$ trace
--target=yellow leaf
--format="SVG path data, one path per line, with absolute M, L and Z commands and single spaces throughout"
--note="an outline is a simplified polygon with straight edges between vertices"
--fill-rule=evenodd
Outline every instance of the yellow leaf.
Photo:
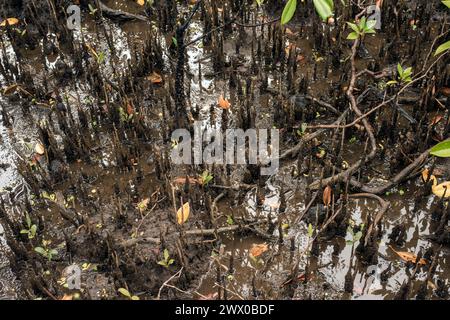
M 189 216 L 190 211 L 190 207 L 189 202 L 186 202 L 177 212 L 177 221 L 180 225 L 186 222 Z
M 145 0 L 137 0 L 137 3 L 142 6 L 146 5 L 145 4 Z
M 13 25 L 15 25 L 19 23 L 19 20 L 16 18 L 8 18 L 4 20 L 0 23 L 0 27 L 1 26 L 3 27 L 7 25 L 7 23 L 12 26 Z
M 73 300 L 73 296 L 72 295 L 68 295 L 66 294 L 59 300 Z
M 45 153 L 45 147 L 39 142 L 37 144 L 36 142 L 35 148 L 35 152 L 40 155 L 46 154 Z

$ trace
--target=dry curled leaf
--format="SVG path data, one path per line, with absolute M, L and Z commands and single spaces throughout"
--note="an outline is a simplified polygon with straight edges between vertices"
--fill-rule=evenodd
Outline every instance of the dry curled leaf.
M 450 96 L 450 88 L 448 87 L 442 87 L 440 90 L 440 92 L 444 95 L 448 97 Z
M 145 4 L 145 0 L 137 0 L 137 4 L 138 4 L 142 6 L 146 5 Z
M 73 295 L 69 295 L 65 294 L 60 300 L 73 300 Z
M 226 98 L 225 100 L 222 94 L 219 98 L 218 103 L 219 107 L 226 110 L 227 108 L 228 110 L 231 106 L 231 104 Z
M 323 192 L 323 202 L 325 206 L 329 206 L 331 204 L 332 200 L 332 196 L 333 192 L 331 187 L 328 185 L 327 185 Z
M 265 252 L 268 251 L 268 245 L 265 243 L 261 243 L 263 244 L 253 244 L 252 248 L 250 250 L 250 255 L 254 257 L 257 257 L 261 255 Z
M 415 254 L 408 252 L 403 252 L 394 250 L 391 246 L 391 248 L 400 258 L 406 262 L 411 262 L 415 264 L 417 259 L 417 257 Z M 422 258 L 418 261 L 419 265 L 424 265 L 426 264 L 426 260 Z
M 436 116 L 432 118 L 430 122 L 430 126 L 433 126 L 439 123 L 443 118 L 443 116 L 441 115 L 436 115 Z
M 127 114 L 130 115 L 134 114 L 134 109 L 131 103 L 128 103 L 127 106 L 126 111 L 127 109 Z
M 20 21 L 16 18 L 8 18 L 4 20 L 0 23 L 0 26 L 4 27 L 4 26 L 8 25 L 7 24 L 11 26 L 14 25 L 18 24 L 19 22 Z
M 45 153 L 45 148 L 39 141 L 37 144 L 36 142 L 35 148 L 35 152 L 40 155 L 44 155 Z
M 19 87 L 19 85 L 18 84 L 14 84 L 9 86 L 5 88 L 4 87 L 3 94 L 5 95 L 9 95 L 17 91 Z
M 190 207 L 189 202 L 186 202 L 182 207 L 178 209 L 177 214 L 177 221 L 180 225 L 186 222 L 189 216 L 190 211 Z
M 153 73 L 147 77 L 147 81 L 148 79 L 151 83 L 155 84 L 159 84 L 163 82 L 163 79 L 161 75 L 155 72 L 151 72 Z

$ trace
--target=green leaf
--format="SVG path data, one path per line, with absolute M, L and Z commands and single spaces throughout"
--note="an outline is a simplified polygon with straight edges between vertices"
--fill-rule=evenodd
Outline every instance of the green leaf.
M 410 67 L 406 68 L 403 72 L 403 76 L 406 78 L 409 77 L 412 73 L 412 67 Z
M 37 231 L 37 227 L 36 225 L 32 225 L 30 229 L 29 237 L 30 239 L 34 238 L 34 235 L 35 237 Z
M 21 230 L 20 233 L 21 234 L 28 234 L 29 232 L 30 231 L 23 229 L 25 230 Z
M 333 1 L 331 0 L 313 0 L 315 8 L 320 17 L 321 17 L 323 21 L 325 21 L 330 17 L 333 15 Z
M 168 262 L 168 265 L 172 265 L 174 263 L 174 259 L 170 259 Z
M 309 224 L 308 227 L 308 236 L 311 238 L 313 234 L 314 230 L 312 224 Z
M 129 291 L 124 288 L 120 288 L 118 289 L 119 293 L 120 293 L 124 296 L 126 297 L 131 298 L 131 295 Z
M 430 154 L 435 156 L 440 157 L 449 158 L 450 156 L 450 140 L 448 140 L 438 144 L 431 149 Z
M 352 226 L 349 225 L 347 229 L 347 232 L 353 237 L 354 236 L 354 232 Z
M 162 260 L 160 261 L 158 261 L 157 264 L 162 266 L 167 267 L 167 265 L 166 261 Z
M 362 232 L 360 231 L 358 232 L 354 235 L 354 241 L 358 241 L 360 240 L 362 236 Z
M 450 41 L 448 41 L 442 44 L 437 48 L 435 53 L 434 56 L 436 56 L 449 49 L 450 49 Z
M 52 249 L 48 252 L 52 255 L 57 255 L 58 253 L 58 251 L 54 249 Z
M 348 41 L 349 40 L 354 40 L 358 38 L 359 36 L 359 34 L 355 32 L 353 32 L 351 33 L 347 36 Z
M 367 22 L 365 15 L 364 17 L 362 17 L 359 23 L 359 27 L 361 31 L 362 30 L 366 29 L 366 24 L 367 26 L 366 22 Z
M 289 0 L 286 4 L 283 10 L 281 20 L 281 24 L 283 25 L 287 23 L 291 20 L 295 13 L 297 5 L 297 0 Z
M 308 125 L 307 123 L 302 123 L 301 126 L 301 133 L 305 133 L 307 129 Z
M 366 28 L 369 29 L 373 29 L 376 25 L 377 21 L 372 19 L 373 20 L 368 20 L 366 24 Z
M 400 77 L 403 75 L 403 69 L 402 67 L 398 62 L 397 66 L 397 70 Z
M 327 1 L 329 8 L 330 6 L 331 10 L 334 10 L 334 4 L 333 0 L 325 0 L 326 3 Z
M 351 240 L 346 240 L 346 245 L 353 245 L 353 241 Z
M 26 222 L 29 229 L 31 227 L 31 223 L 32 223 L 30 218 L 28 214 L 27 212 L 26 217 Z
M 173 44 L 177 47 L 178 46 L 178 42 L 176 37 L 173 37 L 172 40 Z
M 47 253 L 45 249 L 41 247 L 36 247 L 35 246 L 34 251 L 44 256 L 47 256 Z
M 88 4 L 89 10 L 90 10 L 90 14 L 96 14 L 94 13 L 98 10 L 90 4 Z
M 356 33 L 360 33 L 358 32 L 360 31 L 357 25 L 353 23 L 347 22 L 347 23 Z
M 449 8 L 450 8 L 450 0 L 446 0 L 441 2 Z
M 387 87 L 388 86 L 396 84 L 397 84 L 399 83 L 395 80 L 391 80 L 386 83 Z
M 133 296 L 132 295 L 131 300 L 139 300 L 141 299 L 137 296 Z
M 164 256 L 164 260 L 167 261 L 169 258 L 169 253 L 168 249 L 164 249 L 163 256 Z

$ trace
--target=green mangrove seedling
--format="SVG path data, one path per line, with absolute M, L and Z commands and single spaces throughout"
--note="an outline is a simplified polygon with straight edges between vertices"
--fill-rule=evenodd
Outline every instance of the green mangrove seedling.
M 174 263 L 174 259 L 170 258 L 170 257 L 168 249 L 164 249 L 163 254 L 163 259 L 157 262 L 158 264 L 163 266 L 167 268 Z
M 353 31 L 347 37 L 348 40 L 355 40 L 359 38 L 363 38 L 366 34 L 371 34 L 376 33 L 375 29 L 374 29 L 376 25 L 376 20 L 367 20 L 366 17 L 362 17 L 359 22 L 358 24 L 349 22 L 347 22 L 347 24 Z
M 40 254 L 46 258 L 50 261 L 52 260 L 53 256 L 57 255 L 58 253 L 59 252 L 55 249 L 50 248 L 49 246 L 51 243 L 51 241 L 49 240 L 43 240 L 42 243 L 42 247 L 36 247 L 35 246 L 34 251 Z
M 404 69 L 401 65 L 400 63 L 397 64 L 398 80 L 392 80 L 387 82 L 386 85 L 392 85 L 400 83 L 406 84 L 412 81 L 411 75 L 412 77 L 412 68 L 410 67 Z
M 361 224 L 360 229 L 361 230 L 355 233 L 354 232 L 353 228 L 350 224 L 347 230 L 347 233 L 351 235 L 352 239 L 350 240 L 346 240 L 346 244 L 349 245 L 353 245 L 362 238 L 362 231 L 365 225 Z
M 124 296 L 131 300 L 140 300 L 138 296 L 134 295 L 131 294 L 127 289 L 123 288 L 119 288 L 118 291 L 120 293 Z
M 28 214 L 28 212 L 25 216 L 26 219 L 27 229 L 24 229 L 19 232 L 22 234 L 27 234 L 29 239 L 33 239 L 36 235 L 37 231 L 37 227 L 34 223 L 33 225 L 32 222 Z
M 213 175 L 211 175 L 207 170 L 203 172 L 201 176 L 200 175 L 202 185 L 206 186 L 212 181 L 213 177 Z

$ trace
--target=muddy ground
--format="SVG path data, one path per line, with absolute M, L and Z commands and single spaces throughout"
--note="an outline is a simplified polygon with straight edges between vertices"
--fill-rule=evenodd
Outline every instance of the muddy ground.
M 286 27 L 279 24 L 283 1 L 265 1 L 262 6 L 247 0 L 199 1 L 152 0 L 143 6 L 134 1 L 0 0 L 0 19 L 17 18 L 19 23 L 0 28 L 1 145 L 0 152 L 0 299 L 131 299 L 293 299 L 447 299 L 450 274 L 449 204 L 432 193 L 430 183 L 422 180 L 422 171 L 428 167 L 441 182 L 450 180 L 450 161 L 429 157 L 427 149 L 450 137 L 449 54 L 433 57 L 433 48 L 448 38 L 448 11 L 439 1 L 381 1 L 381 29 L 356 46 L 346 38 L 349 32 L 346 22 L 363 15 L 364 1 L 336 1 L 334 22 L 322 23 L 310 1 L 299 2 L 296 15 Z M 260 176 L 260 165 L 174 165 L 168 156 L 178 142 L 170 140 L 173 129 L 190 128 L 195 120 L 202 120 L 207 128 L 276 128 L 280 130 L 280 169 L 273 176 Z M 396 64 L 414 68 L 410 85 L 386 85 L 396 77 Z M 76 3 L 81 7 L 81 30 L 68 29 L 66 7 Z M 71 289 L 73 265 L 81 269 L 81 288 Z M 189 202 L 189 217 L 181 225 L 177 220 L 177 209 Z

